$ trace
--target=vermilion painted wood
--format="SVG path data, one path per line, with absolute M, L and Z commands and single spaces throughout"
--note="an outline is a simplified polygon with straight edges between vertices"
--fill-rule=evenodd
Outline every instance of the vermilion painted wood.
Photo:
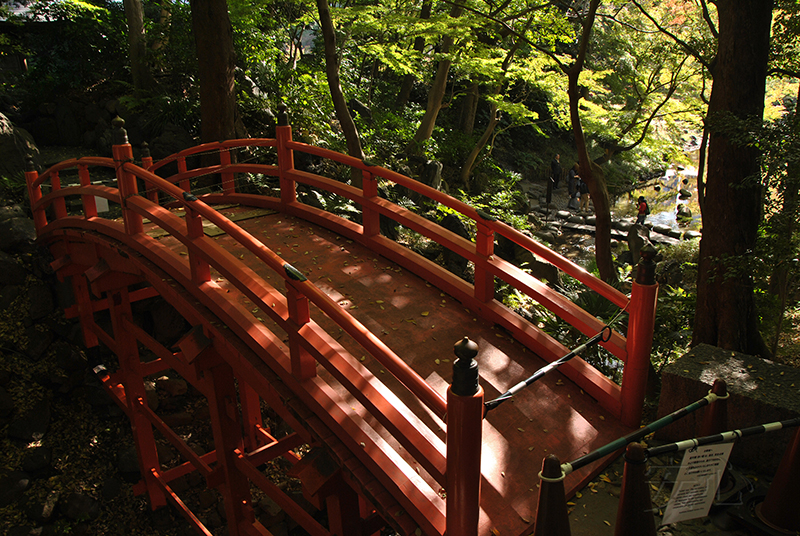
M 405 408 L 397 413 L 388 395 L 380 396 L 383 384 L 359 367 L 356 359 L 314 321 L 314 312 L 308 324 L 290 318 L 291 308 L 280 291 L 263 277 L 286 280 L 284 260 L 258 239 L 201 202 L 187 202 L 182 195 L 190 177 L 202 172 L 186 168 L 187 151 L 172 160 L 178 163 L 179 174 L 164 180 L 128 162 L 117 168 L 122 193 L 87 185 L 60 189 L 57 167 L 45 174 L 55 183 L 51 194 L 39 200 L 35 194 L 44 177 L 29 178 L 34 214 L 55 203 L 58 220 L 38 229 L 43 236 L 75 244 L 78 250 L 87 243 L 86 231 L 102 234 L 164 267 L 174 284 L 194 295 L 198 305 L 184 304 L 179 311 L 187 317 L 196 317 L 197 305 L 210 309 L 259 358 L 255 361 L 238 352 L 224 353 L 238 378 L 252 378 L 252 388 L 260 398 L 274 397 L 271 385 L 263 380 L 269 370 L 260 368 L 265 364 L 319 417 L 420 523 L 424 531 L 442 535 L 445 526 L 442 501 L 431 485 L 442 477 L 438 462 L 422 464 L 434 478 L 431 482 L 419 477 L 396 453 L 395 446 L 383 441 L 382 433 L 406 443 L 416 427 Z M 548 361 L 565 354 L 562 346 L 487 296 L 489 290 L 473 287 L 376 233 L 377 214 L 387 215 L 471 259 L 486 283 L 491 274 L 515 281 L 538 298 L 548 298 L 558 314 L 569 317 L 585 333 L 598 325 L 598 321 L 556 296 L 548 287 L 527 281 L 527 275 L 492 256 L 491 247 L 496 231 L 565 269 L 619 306 L 627 306 L 628 298 L 501 223 L 482 219 L 474 209 L 408 178 L 343 155 L 293 142 L 290 127 L 278 127 L 278 138 L 264 145 L 274 144 L 278 158 L 277 171 L 282 185 L 281 198 L 260 198 L 232 193 L 200 196 L 208 201 L 231 202 L 250 200 L 252 205 L 279 209 L 332 229 L 417 272 L 487 320 L 496 322 Z M 348 343 L 363 347 L 439 416 L 445 415 L 440 394 L 427 395 L 428 385 L 377 337 L 309 281 L 289 286 L 312 303 L 348 335 Z M 390 180 L 462 212 L 481 228 L 477 246 L 377 197 L 374 176 Z M 387 428 L 378 428 L 355 413 L 338 388 L 320 376 L 293 375 L 289 349 L 255 315 L 224 294 L 235 288 L 283 331 L 295 334 L 295 352 L 302 348 L 324 365 L 327 373 L 344 380 L 345 388 Z M 295 181 L 307 183 L 353 199 L 364 208 L 363 226 L 296 202 Z M 291 151 L 301 150 L 363 169 L 366 191 L 318 176 L 294 170 Z M 99 195 L 123 203 L 126 228 L 102 221 L 87 206 L 84 217 L 68 217 L 57 209 L 67 195 Z M 564 372 L 573 377 L 613 415 L 620 414 L 620 389 L 579 359 L 573 359 Z M 236 248 L 259 260 L 254 270 L 201 234 L 200 218 L 213 222 L 236 240 Z M 136 177 L 144 181 L 149 194 L 157 189 L 188 209 L 191 216 L 183 221 L 166 209 L 135 195 Z M 137 224 L 143 217 L 166 229 L 188 255 L 187 259 L 143 235 Z M 436 434 L 422 435 L 412 457 L 426 458 L 426 452 L 437 453 Z M 248 169 L 240 164 L 227 166 L 224 155 L 219 166 L 203 168 L 202 173 L 217 173 L 223 176 Z M 227 279 L 228 291 L 202 273 L 199 262 L 208 264 Z M 101 245 L 106 238 L 94 242 L 104 257 L 120 258 L 116 250 Z M 182 302 L 169 287 L 147 279 L 166 296 Z M 115 152 L 117 162 L 130 158 L 128 147 Z M 620 352 L 621 335 L 617 334 L 610 344 Z M 204 331 L 215 332 L 212 321 L 203 320 Z M 361 394 L 360 385 L 369 385 L 373 396 Z M 219 144 L 208 144 L 196 152 L 223 147 Z M 107 342 L 118 344 L 109 334 L 99 334 Z M 165 355 L 162 359 L 180 361 L 180 356 Z M 273 276 L 257 274 L 264 266 Z M 214 343 L 227 347 L 225 336 Z M 108 165 L 108 159 L 98 159 L 97 165 Z M 489 526 L 481 519 L 481 531 Z M 275 166 L 265 166 L 274 174 Z
M 213 536 L 199 519 L 193 513 L 170 487 L 157 470 L 153 469 L 150 473 L 151 477 L 156 483 L 165 496 L 178 510 L 190 524 L 194 529 L 204 536 Z
M 650 353 L 652 345 L 658 290 L 658 284 L 646 285 L 634 281 L 632 285 L 631 302 L 629 309 L 628 335 L 627 342 L 628 358 L 623 373 L 623 382 L 621 392 L 621 408 L 620 419 L 626 426 L 635 427 L 640 426 L 641 422 L 648 373 L 650 366 Z
M 448 414 L 447 470 L 447 496 L 446 500 L 447 536 L 478 536 L 480 513 L 474 504 L 480 504 L 481 472 L 481 455 L 484 402 L 483 388 L 479 386 L 478 392 L 470 396 L 458 396 L 449 387 L 447 392 Z

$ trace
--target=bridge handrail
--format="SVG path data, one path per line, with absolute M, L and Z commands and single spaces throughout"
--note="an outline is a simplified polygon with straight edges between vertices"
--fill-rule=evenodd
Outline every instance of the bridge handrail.
M 443 420 L 446 414 L 446 401 L 407 364 L 353 316 L 343 310 L 320 289 L 310 282 L 297 282 L 286 274 L 287 263 L 259 240 L 226 217 L 199 199 L 187 200 L 186 192 L 172 182 L 127 161 L 122 165 L 123 170 L 152 185 L 173 198 L 188 211 L 194 211 L 227 233 L 287 282 L 298 289 L 368 351 L 432 411 Z M 37 211 L 44 210 L 57 199 L 73 195 L 93 195 L 122 203 L 126 200 L 115 189 L 99 186 L 88 185 L 60 188 L 32 203 L 32 210 Z M 130 207 L 140 216 L 147 217 L 156 222 L 162 219 L 145 207 L 153 202 L 137 196 L 137 203 L 130 203 Z M 175 236 L 191 250 L 196 248 L 188 234 Z M 216 264 L 213 259 L 208 259 L 211 266 Z M 110 158 L 104 164 L 114 163 Z M 59 166 L 63 170 L 71 166 Z M 231 281 L 238 287 L 237 281 Z
M 216 142 L 211 142 L 185 149 L 158 161 L 148 168 L 148 170 L 154 172 L 170 163 L 175 162 L 188 157 L 203 153 L 216 152 L 223 150 L 227 151 L 232 149 L 249 146 L 266 147 L 277 147 L 277 140 L 274 138 L 248 138 L 244 139 L 228 140 Z

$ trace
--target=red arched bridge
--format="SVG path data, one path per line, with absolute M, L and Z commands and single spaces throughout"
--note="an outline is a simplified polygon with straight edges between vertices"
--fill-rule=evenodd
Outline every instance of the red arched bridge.
M 202 535 L 210 532 L 169 484 L 178 477 L 197 471 L 223 496 L 230 535 L 267 535 L 271 532 L 256 519 L 252 495 L 258 487 L 311 535 L 370 536 L 386 527 L 404 535 L 523 535 L 533 531 L 541 461 L 549 453 L 569 461 L 639 427 L 649 360 L 657 287 L 642 265 L 629 297 L 505 224 L 411 178 L 342 154 L 293 141 L 285 112 L 280 115 L 275 139 L 230 140 L 191 148 L 154 164 L 148 156 L 137 166 L 121 120 L 117 120 L 113 158 L 86 157 L 64 161 L 43 173 L 26 173 L 39 240 L 50 247 L 58 277 L 70 280 L 76 298 L 66 314 L 79 318 L 87 348 L 103 343 L 117 355 L 120 364 L 98 371 L 107 390 L 130 418 L 143 477 L 134 491 L 146 493 L 153 509 L 172 502 Z M 628 314 L 627 333 L 606 330 L 600 344 L 625 364 L 621 387 L 578 357 L 514 396 L 513 401 L 487 413 L 483 399 L 495 398 L 570 350 L 494 298 L 496 278 L 525 294 L 588 337 L 604 331 L 604 323 L 528 273 L 492 253 L 499 234 L 571 276 Z M 208 400 L 214 450 L 197 455 L 147 402 L 144 381 L 168 370 L 178 373 Z M 381 218 L 388 218 L 462 256 L 474 265 L 474 285 L 381 234 Z M 380 184 L 396 184 L 475 223 L 473 242 L 377 195 Z M 132 303 L 159 295 L 192 326 L 174 346 L 165 347 L 134 320 Z M 289 461 L 307 500 L 328 514 L 319 522 L 266 476 L 263 465 L 279 456 Z M 295 153 L 304 153 L 341 167 L 361 170 L 362 187 L 353 186 L 293 167 Z M 352 200 L 361 213 L 349 219 L 298 201 L 297 184 Z M 246 173 L 277 178 L 280 186 L 266 195 L 241 192 L 237 185 Z M 172 442 L 185 462 L 168 468 L 160 463 L 156 446 L 157 433 Z M 571 495 L 602 469 L 602 462 L 570 473 L 563 482 Z M 266 404 L 293 429 L 281 437 L 266 425 L 261 411 Z M 212 193 L 190 188 L 193 179 L 212 176 L 220 186 Z M 93 182 L 99 167 L 114 170 L 116 188 Z M 116 217 L 98 214 L 99 202 L 117 206 Z M 60 179 L 77 172 L 77 184 L 63 186 Z

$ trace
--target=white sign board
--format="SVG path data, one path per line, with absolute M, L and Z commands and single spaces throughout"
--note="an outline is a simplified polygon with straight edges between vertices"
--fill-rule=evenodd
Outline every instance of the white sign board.
M 664 525 L 701 517 L 707 516 L 714 499 L 734 443 L 724 443 L 696 447 L 686 451 L 665 512 L 662 521 Z

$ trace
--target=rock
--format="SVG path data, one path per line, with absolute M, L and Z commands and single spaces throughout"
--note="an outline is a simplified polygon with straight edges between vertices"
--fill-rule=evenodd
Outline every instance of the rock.
M 586 222 L 585 221 L 583 217 L 578 215 L 571 215 L 568 219 L 567 217 L 567 222 L 575 224 L 582 225 Z
M 565 219 L 569 218 L 572 214 L 571 212 L 563 210 L 560 210 L 556 212 L 556 216 L 561 219 Z
M 100 503 L 95 499 L 87 495 L 80 493 L 71 493 L 60 505 L 59 509 L 64 516 L 70 519 L 82 521 L 96 519 L 100 514 Z
M 51 330 L 45 327 L 31 326 L 26 329 L 26 335 L 28 339 L 28 343 L 24 351 L 30 360 L 37 361 L 42 357 L 52 341 L 54 336 Z
M 589 215 L 591 216 L 587 216 L 585 219 L 586 224 L 591 225 L 596 225 L 596 216 L 594 215 Z
M 187 412 L 184 411 L 166 415 L 162 417 L 163 421 L 171 428 L 190 425 L 193 421 L 192 415 Z
M 8 220 L 12 218 L 20 217 L 24 218 L 26 215 L 22 208 L 18 205 L 9 205 L 0 207 L 0 221 L 4 221 Z
M 30 478 L 26 473 L 19 471 L 12 471 L 8 469 L 0 469 L 0 508 L 4 508 L 13 502 L 21 498 L 24 492 L 28 487 L 30 483 Z
M 0 273 L 3 274 L 3 285 L 23 285 L 25 282 L 29 272 L 12 256 L 0 250 Z
M 650 240 L 650 233 L 646 226 L 638 224 L 633 224 L 628 233 L 628 244 L 631 255 L 631 265 L 636 265 L 639 261 L 639 253 L 644 246 L 651 243 Z
M 0 418 L 8 417 L 14 412 L 15 406 L 13 399 L 4 387 L 0 387 Z
M 54 516 L 60 495 L 58 491 L 50 491 L 44 502 L 35 500 L 27 500 L 23 508 L 27 516 L 34 522 L 39 525 L 49 523 Z
M 187 148 L 196 145 L 191 135 L 183 127 L 168 123 L 160 135 L 152 140 L 149 144 L 150 150 L 153 158 L 157 160 L 163 158 Z M 110 146 L 110 138 L 109 140 L 109 148 Z
M 22 287 L 14 285 L 8 285 L 1 288 L 0 291 L 0 311 L 4 311 L 10 307 L 14 300 L 18 298 L 22 293 Z
M 663 225 L 659 224 L 652 227 L 652 231 L 661 234 L 668 235 L 668 233 L 673 229 L 669 226 Z
M 0 250 L 6 252 L 19 249 L 23 247 L 28 246 L 34 242 L 36 238 L 36 233 L 35 226 L 32 220 L 27 218 L 16 217 L 5 221 L 0 222 Z
M 671 238 L 680 239 L 683 233 L 679 230 L 675 229 L 671 229 L 665 234 Z
M 131 477 L 135 481 L 139 480 L 140 470 L 136 450 L 134 446 L 126 446 L 117 452 L 117 468 L 118 470 L 126 481 L 131 481 Z
M 51 416 L 49 399 L 43 399 L 38 402 L 30 409 L 10 424 L 8 428 L 8 437 L 28 442 L 39 440 L 42 438 L 47 430 Z
M 635 224 L 629 221 L 621 220 L 614 223 L 613 226 L 615 228 L 626 233 L 630 231 L 631 227 Z
M 27 165 L 25 160 L 27 155 L 33 156 L 35 165 L 39 166 L 39 151 L 33 137 L 28 131 L 13 125 L 7 117 L 0 113 L 0 176 L 9 178 L 12 182 L 19 181 L 19 185 L 24 185 L 24 175 Z
M 30 287 L 28 292 L 29 306 L 29 315 L 31 319 L 38 320 L 48 315 L 54 311 L 54 300 L 49 286 L 43 283 L 36 283 Z
M 187 393 L 188 387 L 187 382 L 180 378 L 172 378 L 164 377 L 156 380 L 156 386 L 166 392 L 171 396 L 181 396 Z
M 115 478 L 108 478 L 104 480 L 100 492 L 101 496 L 104 501 L 109 501 L 119 496 L 122 490 L 122 483 L 119 479 Z
M 685 199 L 691 198 L 692 197 L 692 193 L 688 189 L 682 188 L 680 189 L 679 190 L 679 194 L 680 198 Z
M 698 239 L 702 237 L 701 233 L 697 231 L 693 231 L 689 230 L 691 231 L 686 231 L 683 235 L 683 240 L 691 240 Z
M 27 473 L 32 474 L 45 469 L 49 468 L 52 458 L 52 450 L 48 447 L 42 446 L 31 449 L 27 449 L 22 461 L 22 469 Z

